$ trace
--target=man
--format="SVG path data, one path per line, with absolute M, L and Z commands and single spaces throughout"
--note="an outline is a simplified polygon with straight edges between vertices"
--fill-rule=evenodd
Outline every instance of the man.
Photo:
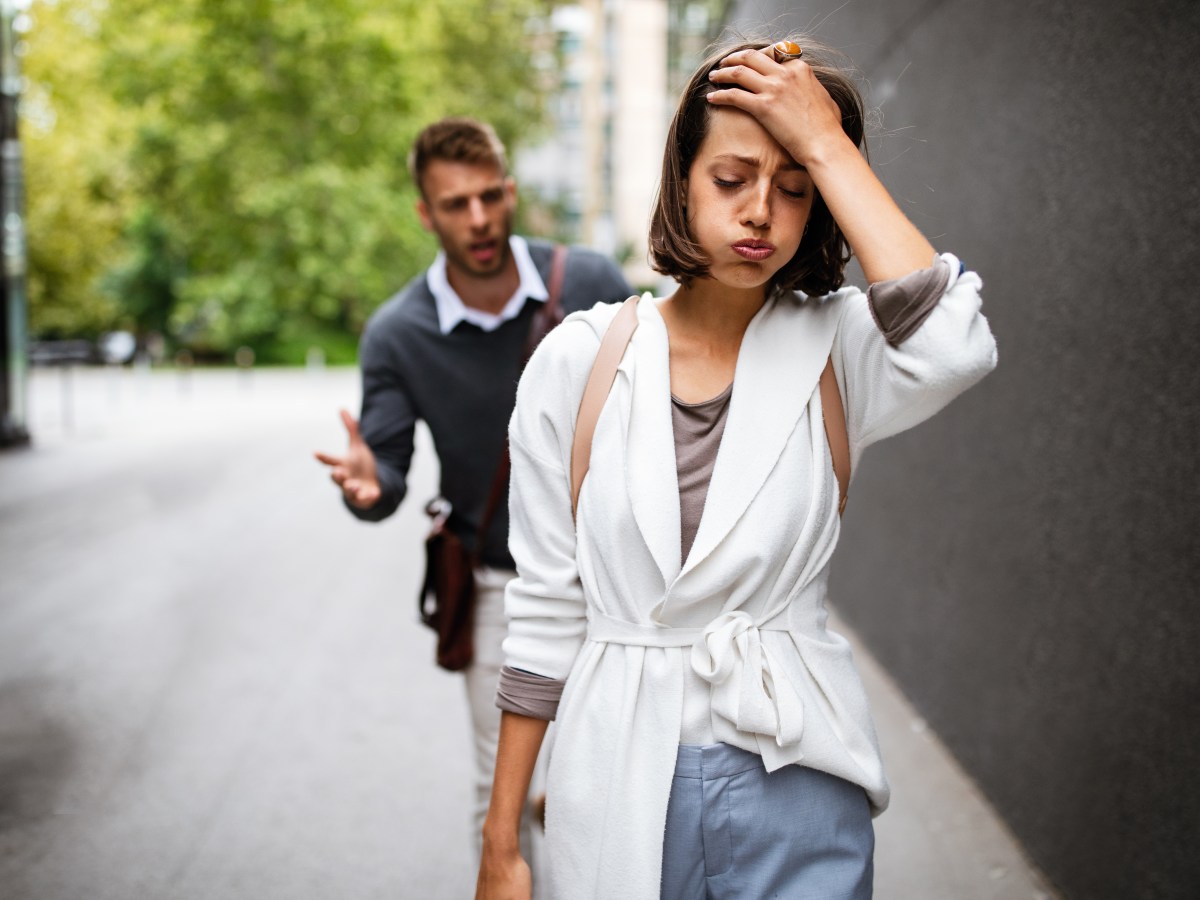
M 454 507 L 450 527 L 471 546 L 505 445 L 523 350 L 535 310 L 547 299 L 553 246 L 511 234 L 517 189 L 507 172 L 504 148 L 489 125 L 462 118 L 438 121 L 417 136 L 409 161 L 410 172 L 422 195 L 416 209 L 424 227 L 436 235 L 442 249 L 429 269 L 387 302 L 369 320 L 360 344 L 363 387 L 361 423 L 341 411 L 350 442 L 344 455 L 317 454 L 341 489 L 348 509 L 361 520 L 380 521 L 394 512 L 405 495 L 416 420 L 424 419 L 432 434 L 441 466 L 441 493 Z M 477 584 L 473 663 L 464 671 L 474 739 L 475 776 L 474 835 L 477 853 L 490 790 L 500 719 L 495 697 L 506 627 L 503 606 L 504 585 L 516 574 L 507 548 L 508 510 L 501 502 L 482 544 Z M 632 292 L 614 263 L 596 253 L 572 246 L 567 255 L 560 301 L 564 313 L 626 298 Z

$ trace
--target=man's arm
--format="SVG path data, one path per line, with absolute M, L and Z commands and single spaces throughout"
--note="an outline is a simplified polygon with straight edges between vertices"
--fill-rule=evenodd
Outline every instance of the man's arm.
M 362 436 L 374 455 L 380 494 L 376 503 L 366 509 L 347 503 L 348 508 L 355 516 L 366 521 L 379 521 L 391 515 L 407 493 L 407 474 L 412 460 L 417 409 L 398 364 L 399 350 L 394 339 L 369 327 L 360 345 L 360 360 L 362 371 L 362 406 L 360 426 Z
M 396 361 L 397 348 L 369 326 L 360 346 L 363 392 L 361 419 L 357 423 L 344 409 L 341 414 L 348 433 L 348 448 L 343 456 L 317 452 L 316 458 L 330 467 L 331 479 L 342 488 L 344 502 L 352 514 L 365 521 L 380 521 L 393 513 L 406 494 L 406 478 L 413 452 L 413 438 L 417 416 L 416 408 Z

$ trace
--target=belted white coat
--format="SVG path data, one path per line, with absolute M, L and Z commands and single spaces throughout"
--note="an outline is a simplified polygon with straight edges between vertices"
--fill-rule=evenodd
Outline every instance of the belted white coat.
M 825 597 L 829 563 L 839 535 L 838 493 L 822 419 L 818 380 L 831 353 L 846 409 L 852 460 L 856 465 L 865 446 L 917 424 L 983 377 L 995 364 L 995 343 L 980 309 L 980 278 L 968 272 L 952 275 L 942 298 L 917 331 L 897 347 L 887 345 L 860 290 L 850 287 L 819 299 L 790 294 L 767 302 L 750 322 L 741 345 L 726 424 L 694 546 L 681 565 L 680 510 L 672 428 L 667 331 L 654 301 L 647 297 L 638 304 L 639 323 L 599 420 L 575 524 L 570 509 L 569 468 L 575 421 L 585 381 L 616 305 L 574 314 L 544 340 L 523 373 L 510 430 L 512 462 L 510 546 L 519 572 L 505 596 L 511 626 L 505 645 L 507 665 L 551 678 L 566 678 L 547 782 L 545 853 L 554 898 L 655 898 L 659 895 L 663 834 L 685 699 L 709 701 L 714 738 L 760 754 L 768 771 L 798 762 L 860 784 L 878 813 L 888 802 L 888 788 L 865 696 L 845 639 L 826 629 Z M 946 253 L 954 274 L 959 261 Z

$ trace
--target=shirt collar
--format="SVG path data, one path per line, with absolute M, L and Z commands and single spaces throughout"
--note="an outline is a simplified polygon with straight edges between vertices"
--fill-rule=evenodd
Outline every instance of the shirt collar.
M 512 235 L 509 239 L 509 246 L 516 264 L 520 280 L 516 290 L 498 314 L 489 313 L 466 305 L 448 282 L 445 252 L 439 252 L 427 272 L 427 284 L 435 299 L 440 331 L 447 335 L 461 322 L 465 321 L 487 332 L 493 331 L 505 322 L 519 315 L 527 298 L 544 303 L 550 295 L 531 257 L 527 242 L 522 236 Z

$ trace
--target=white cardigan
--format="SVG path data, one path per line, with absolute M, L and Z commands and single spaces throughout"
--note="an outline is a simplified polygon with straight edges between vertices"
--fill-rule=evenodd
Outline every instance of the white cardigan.
M 854 467 L 866 446 L 927 419 L 995 367 L 995 343 L 980 309 L 980 278 L 946 253 L 953 274 L 943 296 L 916 333 L 895 348 L 884 342 L 862 291 L 850 287 L 819 299 L 793 294 L 767 302 L 749 324 L 740 349 L 726 425 L 696 540 L 684 565 L 680 565 L 680 512 L 672 427 L 666 327 L 649 297 L 638 305 L 639 323 L 599 421 L 574 526 L 570 511 L 569 460 L 580 397 L 600 341 L 617 307 L 605 304 L 571 316 L 543 341 L 522 375 L 510 431 L 512 466 L 510 545 L 519 575 L 507 588 L 506 665 L 551 678 L 566 678 L 548 777 L 546 847 L 551 893 L 554 898 L 656 898 L 659 894 L 663 833 L 686 691 L 710 694 L 715 739 L 758 753 L 769 771 L 798 761 L 863 786 L 876 813 L 886 808 L 889 792 L 867 703 L 846 639 L 827 630 L 824 604 L 830 559 L 839 534 L 838 494 L 821 415 L 818 379 L 831 352 L 845 405 Z

